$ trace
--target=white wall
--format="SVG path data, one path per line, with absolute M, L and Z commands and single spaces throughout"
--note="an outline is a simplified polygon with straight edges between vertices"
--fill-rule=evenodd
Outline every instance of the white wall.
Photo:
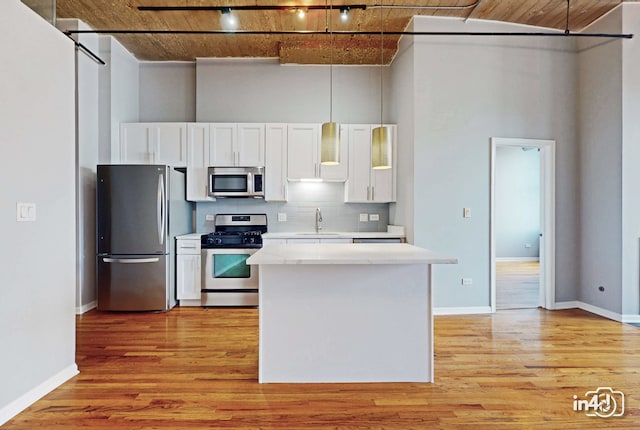
M 0 235 L 2 242 L 0 249 L 0 302 L 4 305 L 0 317 L 0 343 L 2 347 L 0 360 L 0 424 L 77 372 L 75 361 L 75 201 L 75 110 L 74 45 L 69 39 L 17 0 L 4 0 L 0 17 L 0 52 L 4 53 L 0 66 L 0 147 L 4 150 L 0 172 Z M 35 222 L 16 222 L 16 205 L 18 201 L 32 202 L 37 205 Z
M 196 96 L 196 66 L 194 62 L 141 62 L 140 67 L 139 85 L 140 97 L 140 111 L 139 122 L 195 122 Z
M 127 51 L 119 42 L 110 36 L 100 37 L 100 47 L 99 56 L 108 64 L 100 69 L 100 101 L 100 130 L 99 163 L 108 163 L 113 159 L 119 159 L 119 128 L 121 122 L 139 122 L 139 63 L 132 54 Z
M 577 169 L 576 112 L 575 55 L 572 43 L 569 39 L 494 37 L 477 38 L 451 37 L 416 37 L 414 48 L 415 97 L 413 101 L 415 110 L 414 151 L 415 166 L 414 183 L 414 244 L 458 257 L 460 264 L 434 269 L 434 307 L 488 307 L 490 298 L 489 212 L 490 180 L 490 137 L 502 137 L 550 139 L 556 141 L 557 178 L 556 195 L 556 268 L 556 299 L 561 300 L 576 300 L 577 256 Z M 417 16 L 414 21 L 415 31 L 524 31 L 530 28 L 511 24 Z M 473 285 L 461 286 L 461 277 L 473 278 Z M 471 218 L 462 218 L 463 207 L 471 208 Z
M 414 243 L 414 171 L 416 167 L 414 160 L 415 123 L 414 96 L 415 81 L 414 68 L 414 46 L 412 37 L 403 37 L 400 42 L 398 52 L 392 63 L 391 72 L 390 94 L 391 104 L 391 122 L 398 124 L 397 168 L 398 172 L 397 176 L 396 203 L 390 204 L 390 216 L 392 224 L 405 226 L 407 242 Z M 407 30 L 411 31 L 412 23 Z
M 330 103 L 329 94 L 329 66 L 283 66 L 272 60 L 197 60 L 197 84 L 196 120 L 203 122 L 324 122 L 328 120 Z M 333 120 L 340 123 L 375 123 L 380 121 L 380 68 L 369 66 L 333 66 Z M 389 111 L 385 108 L 387 120 Z M 384 92 L 389 95 L 388 87 Z
M 76 313 L 80 314 L 96 306 L 95 264 L 96 260 L 95 223 L 96 215 L 95 211 L 96 167 L 98 163 L 99 131 L 99 75 L 102 65 L 80 51 L 76 51 L 76 83 L 77 87 L 76 134 L 76 238 L 77 262 Z M 89 34 L 78 34 L 73 37 L 96 54 L 99 50 L 99 40 L 97 35 Z M 91 30 L 86 24 L 76 19 L 59 19 L 56 24 L 62 30 Z
M 540 151 L 534 148 L 524 151 L 522 147 L 499 146 L 496 148 L 495 167 L 495 236 L 496 258 L 539 258 L 540 210 Z
M 622 32 L 636 33 L 634 39 L 623 42 L 622 77 L 623 134 L 622 171 L 622 196 L 623 200 L 622 237 L 622 313 L 626 315 L 640 315 L 640 200 L 639 195 L 640 173 L 640 102 L 640 43 L 638 39 L 640 31 L 640 3 L 622 4 L 623 15 Z
M 579 44 L 579 89 L 580 178 L 581 182 L 580 205 L 581 242 L 580 263 L 580 301 L 615 312 L 621 312 L 622 210 L 622 72 L 622 45 L 630 42 L 618 40 L 599 41 L 586 39 Z M 617 32 L 621 30 L 622 15 L 619 7 L 589 28 L 588 32 Z M 598 290 L 599 285 L 605 287 L 604 293 Z

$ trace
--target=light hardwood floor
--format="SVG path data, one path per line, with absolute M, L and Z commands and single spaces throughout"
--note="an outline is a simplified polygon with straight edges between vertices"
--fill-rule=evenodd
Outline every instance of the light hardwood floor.
M 537 308 L 539 303 L 539 291 L 540 265 L 538 261 L 498 261 L 496 264 L 496 310 L 510 309 Z
M 77 318 L 77 360 L 81 373 L 2 426 L 7 429 L 249 429 L 359 428 L 418 429 L 541 429 L 640 428 L 640 329 L 608 320 L 577 310 L 551 311 L 532 309 L 499 312 L 493 315 L 441 316 L 435 317 L 435 383 L 315 384 L 257 384 L 258 309 L 221 309 L 177 308 L 167 313 L 108 314 L 92 311 Z M 625 393 L 625 415 L 621 418 L 587 417 L 584 412 L 573 412 L 573 395 L 584 398 L 585 392 L 607 386 Z

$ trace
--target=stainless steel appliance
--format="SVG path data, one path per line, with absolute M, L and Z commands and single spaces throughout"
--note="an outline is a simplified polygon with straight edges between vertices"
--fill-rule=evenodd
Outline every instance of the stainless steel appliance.
M 202 286 L 201 305 L 206 306 L 258 306 L 258 271 L 257 267 L 246 264 L 246 260 L 262 246 L 262 233 L 267 233 L 267 216 L 263 214 L 218 214 L 215 218 L 215 231 L 201 236 L 202 260 Z
M 209 186 L 208 191 L 209 196 L 218 198 L 223 197 L 245 197 L 264 198 L 264 167 L 208 167 L 208 182 Z
M 192 205 L 185 200 L 185 173 L 164 165 L 97 165 L 97 269 L 98 309 L 106 311 L 167 311 L 176 305 L 175 282 L 175 236 L 192 231 Z

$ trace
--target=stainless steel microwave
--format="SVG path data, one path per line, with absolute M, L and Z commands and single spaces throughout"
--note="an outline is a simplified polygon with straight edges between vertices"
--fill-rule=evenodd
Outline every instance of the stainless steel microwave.
M 217 198 L 222 197 L 243 197 L 264 198 L 264 167 L 208 167 L 208 182 L 209 186 L 208 191 L 209 196 Z

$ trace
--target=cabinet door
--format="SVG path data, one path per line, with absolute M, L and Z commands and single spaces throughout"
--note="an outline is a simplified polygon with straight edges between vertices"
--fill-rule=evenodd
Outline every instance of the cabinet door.
M 176 255 L 176 278 L 177 300 L 186 300 L 201 299 L 201 275 L 200 271 L 201 259 L 201 255 Z
M 120 160 L 112 160 L 113 163 L 132 164 L 151 164 L 153 161 L 152 127 L 145 123 L 122 123 L 120 129 Z
M 192 123 L 187 125 L 187 160 L 186 183 L 186 199 L 190 201 L 212 201 L 216 199 L 208 197 L 208 174 L 209 148 L 209 124 Z
M 317 178 L 319 177 L 318 166 L 319 128 L 319 124 L 289 124 L 288 129 L 288 152 L 287 173 L 289 179 L 294 180 Z
M 265 201 L 287 201 L 287 124 L 266 124 L 265 154 Z
M 392 168 L 383 170 L 371 169 L 370 181 L 371 189 L 370 201 L 380 203 L 395 202 L 395 177 L 397 173 L 396 164 L 396 126 L 389 126 L 392 130 L 392 144 L 394 149 L 392 153 Z
M 186 134 L 186 123 L 164 123 L 152 125 L 153 151 L 153 164 L 164 164 L 176 167 L 184 167 L 187 165 Z
M 211 123 L 210 128 L 209 153 L 209 166 L 235 166 L 237 159 L 236 141 L 237 139 L 237 125 L 234 123 Z
M 242 167 L 249 166 L 256 166 L 260 167 L 265 166 L 265 124 L 260 123 L 254 124 L 237 124 L 237 130 L 238 136 L 236 149 L 237 155 L 237 165 Z
M 340 164 L 336 165 L 319 165 L 320 172 L 320 176 L 323 180 L 330 181 L 346 181 L 348 177 L 349 155 L 348 149 L 349 145 L 348 126 L 344 125 L 340 125 Z M 318 155 L 318 159 L 321 160 L 321 155 Z M 319 145 L 318 150 L 321 151 L 320 144 Z M 321 135 L 320 140 L 321 142 Z
M 348 139 L 349 161 L 348 180 L 346 186 L 346 202 L 369 202 L 371 194 L 370 180 L 371 164 L 371 125 L 366 124 L 362 125 L 348 125 Z

